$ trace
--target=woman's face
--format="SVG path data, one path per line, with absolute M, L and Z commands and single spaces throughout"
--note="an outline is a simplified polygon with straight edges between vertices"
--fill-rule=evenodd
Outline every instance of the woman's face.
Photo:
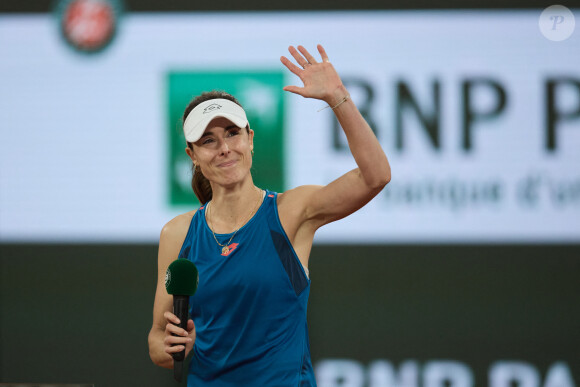
M 224 118 L 216 118 L 210 122 L 201 138 L 193 144 L 193 152 L 188 147 L 186 150 L 193 162 L 200 167 L 203 174 L 209 181 L 224 185 L 230 185 L 238 182 L 244 179 L 249 172 L 252 165 L 252 161 L 251 152 L 253 148 L 253 130 L 246 131 L 246 129 L 237 127 L 230 121 Z

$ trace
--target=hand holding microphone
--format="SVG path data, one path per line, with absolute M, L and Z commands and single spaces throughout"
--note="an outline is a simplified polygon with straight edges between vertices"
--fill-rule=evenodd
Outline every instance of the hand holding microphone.
M 176 315 L 170 312 L 165 312 L 164 316 L 167 321 L 165 332 L 165 352 L 173 356 L 174 354 L 185 351 L 184 358 L 186 358 L 193 347 L 195 341 L 196 335 L 194 323 L 191 319 L 188 319 L 186 328 L 184 330 L 180 325 L 180 321 Z
M 189 297 L 194 295 L 197 289 L 198 281 L 198 272 L 196 266 L 190 261 L 186 259 L 177 259 L 170 264 L 166 272 L 165 285 L 168 294 L 173 295 L 173 313 L 165 312 L 164 316 L 168 322 L 165 331 L 165 351 L 173 356 L 174 362 L 174 376 L 177 381 L 181 381 L 182 377 L 183 361 L 192 348 L 195 340 L 195 329 L 193 321 L 189 319 Z

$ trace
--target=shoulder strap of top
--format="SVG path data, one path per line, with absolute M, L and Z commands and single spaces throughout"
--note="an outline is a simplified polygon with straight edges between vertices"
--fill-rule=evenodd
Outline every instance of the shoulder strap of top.
M 201 221 L 203 221 L 205 214 L 205 205 L 196 210 L 196 211 L 192 217 L 186 236 L 179 253 L 177 258 L 188 258 L 191 247 L 191 240 L 193 236 L 194 231 Z

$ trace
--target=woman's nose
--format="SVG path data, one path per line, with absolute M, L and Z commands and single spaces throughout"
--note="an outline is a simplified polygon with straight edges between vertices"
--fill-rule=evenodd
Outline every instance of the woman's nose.
M 229 148 L 226 141 L 224 140 L 223 139 L 220 143 L 220 153 L 223 154 L 228 154 L 229 152 Z

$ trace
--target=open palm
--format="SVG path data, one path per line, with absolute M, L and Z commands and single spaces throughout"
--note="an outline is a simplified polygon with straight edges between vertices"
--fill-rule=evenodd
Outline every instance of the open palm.
M 321 56 L 322 62 L 318 62 L 303 46 L 298 45 L 298 50 L 293 46 L 289 46 L 289 52 L 301 67 L 299 67 L 283 55 L 280 59 L 281 62 L 293 73 L 299 77 L 303 83 L 303 87 L 295 86 L 286 86 L 282 89 L 302 96 L 306 98 L 313 98 L 323 100 L 332 105 L 336 99 L 336 92 L 343 88 L 342 82 L 338 74 L 329 60 L 324 48 L 319 44 L 317 48 Z

